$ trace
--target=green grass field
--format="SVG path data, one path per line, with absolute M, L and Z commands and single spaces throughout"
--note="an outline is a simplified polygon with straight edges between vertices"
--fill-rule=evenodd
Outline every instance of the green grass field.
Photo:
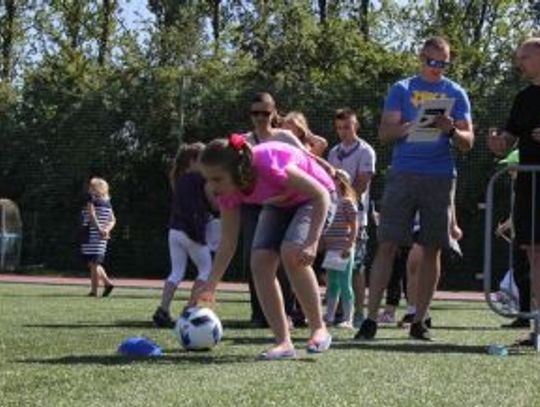
M 327 354 L 311 357 L 302 352 L 298 360 L 282 362 L 257 362 L 254 357 L 270 343 L 271 337 L 268 330 L 249 328 L 246 322 L 249 307 L 247 295 L 222 293 L 217 311 L 225 326 L 225 339 L 213 352 L 187 353 L 180 349 L 171 331 L 154 329 L 149 320 L 160 296 L 157 290 L 117 289 L 109 299 L 86 298 L 87 287 L 64 287 L 0 284 L 0 406 L 322 406 L 540 406 L 540 358 L 530 349 L 516 349 L 507 357 L 489 356 L 484 349 L 491 343 L 511 343 L 526 332 L 506 332 L 497 328 L 503 320 L 493 314 L 481 303 L 436 303 L 433 308 L 435 344 L 419 344 L 407 339 L 406 331 L 395 328 L 382 328 L 376 341 L 360 343 L 351 342 L 352 332 L 335 331 L 335 346 Z M 115 354 L 117 346 L 125 337 L 145 335 L 160 343 L 166 356 L 152 360 L 130 360 Z M 306 330 L 295 330 L 294 336 L 299 348 L 304 346 Z M 184 293 L 175 304 L 175 310 L 180 311 Z

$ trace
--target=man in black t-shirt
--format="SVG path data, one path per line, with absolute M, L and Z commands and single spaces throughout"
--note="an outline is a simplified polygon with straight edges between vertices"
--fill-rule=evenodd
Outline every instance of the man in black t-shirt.
M 498 155 L 504 155 L 514 146 L 517 140 L 521 165 L 535 165 L 540 167 L 540 37 L 534 37 L 524 42 L 517 51 L 517 62 L 524 78 L 529 81 L 530 85 L 518 93 L 515 99 L 506 125 L 501 135 L 489 135 L 488 140 L 488 146 L 492 152 Z M 527 250 L 533 274 L 533 291 L 537 304 L 540 304 L 540 172 L 536 172 L 536 183 L 531 173 L 519 173 L 516 183 L 515 194 L 514 222 L 517 242 L 521 248 Z

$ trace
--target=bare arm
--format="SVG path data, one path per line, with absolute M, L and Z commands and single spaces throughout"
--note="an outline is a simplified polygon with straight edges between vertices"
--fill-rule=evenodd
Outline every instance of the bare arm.
M 296 167 L 291 165 L 286 168 L 286 172 L 288 176 L 286 184 L 289 190 L 302 194 L 310 198 L 313 203 L 313 210 L 311 216 L 311 220 L 307 238 L 305 245 L 308 246 L 312 245 L 316 247 L 322 232 L 330 204 L 330 198 L 327 189 L 314 179 Z
M 311 153 L 315 154 L 316 156 L 321 157 L 328 146 L 328 143 L 326 139 L 320 136 L 312 134 L 307 135 L 307 142 L 311 147 Z
M 304 144 L 302 144 L 300 140 L 289 131 L 284 131 L 280 135 L 276 140 L 284 142 L 292 145 L 300 149 L 317 161 L 317 162 L 331 177 L 335 177 L 335 170 L 333 166 L 325 160 L 313 152 L 308 150 Z
M 453 139 L 458 149 L 462 152 L 466 152 L 470 151 L 473 147 L 475 138 L 473 128 L 472 122 L 468 120 L 463 120 L 461 121 L 456 121 L 455 126 L 456 130 L 454 132 Z
M 90 221 L 90 223 L 94 225 L 97 229 L 101 231 L 101 228 L 98 221 L 94 205 L 90 202 L 88 202 L 87 205 L 87 211 Z
M 362 196 L 367 190 L 373 176 L 373 173 L 369 172 L 361 172 L 363 173 L 358 173 L 355 180 L 353 184 L 354 189 L 358 197 L 359 200 Z
M 111 212 L 111 219 L 106 228 L 105 229 L 106 232 L 108 233 L 112 231 L 116 224 L 116 218 L 114 212 Z
M 357 239 L 359 227 L 358 217 L 356 212 L 352 212 L 352 216 L 348 219 L 348 226 L 351 232 L 348 239 L 347 240 L 347 247 L 352 248 Z
M 380 125 L 378 131 L 379 138 L 381 142 L 386 143 L 392 142 L 405 137 L 408 133 L 410 127 L 410 123 L 402 123 L 402 116 L 400 111 L 384 111 L 382 116 Z

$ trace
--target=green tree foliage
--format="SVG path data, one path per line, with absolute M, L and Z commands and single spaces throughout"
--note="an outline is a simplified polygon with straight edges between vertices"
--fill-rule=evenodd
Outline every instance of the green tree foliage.
M 307 115 L 315 132 L 335 141 L 332 123 L 333 110 L 348 105 L 360 112 L 363 134 L 379 151 L 380 170 L 388 164 L 388 148 L 377 144 L 376 131 L 385 95 L 391 83 L 418 70 L 417 50 L 424 38 L 435 33 L 444 35 L 452 42 L 453 62 L 449 75 L 470 91 L 478 137 L 477 148 L 459 161 L 458 211 L 466 232 L 465 246 L 470 253 L 480 253 L 482 220 L 477 208 L 485 182 L 495 166 L 482 141 L 487 126 L 500 125 L 521 82 L 512 65 L 513 51 L 521 39 L 538 27 L 539 2 L 502 0 L 486 1 L 455 0 L 394 2 L 384 1 L 149 0 L 146 4 L 148 18 L 135 29 L 122 17 L 126 0 L 14 2 L 0 1 L 0 195 L 14 199 L 21 205 L 26 227 L 24 254 L 27 263 L 42 262 L 59 268 L 78 268 L 76 230 L 84 182 L 94 174 L 109 179 L 120 224 L 111 245 L 113 266 L 123 274 L 163 276 L 168 267 L 165 233 L 167 225 L 169 192 L 166 173 L 179 141 L 207 140 L 250 127 L 248 112 L 250 99 L 256 91 L 268 90 L 276 96 L 280 111 L 301 110 Z M 470 274 L 478 269 L 480 255 L 472 255 L 462 267 Z M 375 196 L 381 191 L 382 177 L 375 183 Z

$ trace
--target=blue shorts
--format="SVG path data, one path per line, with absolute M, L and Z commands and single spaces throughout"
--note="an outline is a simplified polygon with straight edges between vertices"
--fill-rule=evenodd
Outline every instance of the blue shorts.
M 252 250 L 262 249 L 263 250 L 271 250 L 279 252 L 283 242 L 294 243 L 300 245 L 304 244 L 307 239 L 312 219 L 313 202 L 309 201 L 293 208 L 286 208 L 267 205 L 263 206 L 258 221 L 252 245 Z M 336 209 L 336 195 L 331 193 L 331 202 L 325 222 L 325 228 L 329 226 L 333 219 Z

